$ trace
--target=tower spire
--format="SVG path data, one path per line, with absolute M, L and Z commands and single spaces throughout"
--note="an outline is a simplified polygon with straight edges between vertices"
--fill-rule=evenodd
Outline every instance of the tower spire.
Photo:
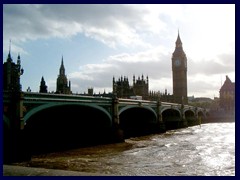
M 63 54 L 62 57 L 60 69 L 60 75 L 65 75 L 65 70 L 63 60 Z
M 18 53 L 17 64 L 20 65 L 21 64 L 20 53 Z
M 39 92 L 42 93 L 47 93 L 47 88 L 46 83 L 43 76 L 42 76 L 40 84 L 40 87 Z
M 182 44 L 179 32 L 179 28 L 178 30 L 178 34 L 176 42 L 176 47 L 182 47 Z
M 63 56 L 62 54 L 61 66 L 64 66 L 63 61 Z
M 8 62 L 12 62 L 11 53 L 11 38 L 9 41 L 9 53 L 7 59 Z
M 11 51 L 11 40 L 10 38 L 9 45 L 9 55 Z

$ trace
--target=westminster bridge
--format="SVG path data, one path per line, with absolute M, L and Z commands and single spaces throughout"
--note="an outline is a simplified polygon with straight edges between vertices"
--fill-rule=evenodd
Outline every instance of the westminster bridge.
M 13 150 L 23 147 L 24 151 L 41 152 L 47 149 L 52 150 L 81 144 L 88 145 L 92 143 L 96 143 L 117 142 L 122 141 L 126 138 L 154 133 L 164 132 L 170 129 L 181 128 L 199 124 L 201 119 L 207 118 L 207 111 L 202 108 L 180 104 L 157 101 L 136 100 L 126 99 L 87 96 L 73 95 L 42 93 L 20 92 L 13 95 L 8 92 L 3 92 L 4 145 L 11 148 L 5 150 L 7 153 L 14 154 Z M 17 146 L 8 142 L 16 142 Z M 20 149 L 18 152 L 22 152 Z

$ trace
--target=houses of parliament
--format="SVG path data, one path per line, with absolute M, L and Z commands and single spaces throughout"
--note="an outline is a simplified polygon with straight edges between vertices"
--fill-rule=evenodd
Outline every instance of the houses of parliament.
M 171 96 L 166 90 L 162 93 L 149 90 L 149 79 L 147 75 L 145 78 L 143 74 L 137 77 L 133 74 L 133 79 L 132 86 L 129 82 L 128 76 L 120 77 L 116 80 L 113 76 L 112 87 L 112 93 L 106 94 L 105 92 L 102 94 L 93 94 L 93 89 L 88 89 L 88 93 L 84 95 L 99 96 L 111 96 L 114 94 L 120 98 L 125 98 L 140 97 L 144 100 L 156 100 L 161 99 L 161 101 L 181 103 L 187 104 L 187 59 L 184 51 L 183 50 L 182 44 L 179 33 L 178 34 L 174 51 L 171 58 L 172 62 L 172 66 L 173 88 L 173 93 Z M 3 64 L 4 68 L 4 90 L 8 90 L 11 86 L 11 82 L 15 82 L 19 81 L 19 77 L 14 69 L 19 69 L 20 65 L 20 55 L 18 56 L 17 65 L 14 64 L 9 50 L 7 61 Z M 65 73 L 64 61 L 62 57 L 58 75 L 56 81 L 56 94 L 72 94 L 71 87 L 71 82 L 69 82 Z M 39 93 L 48 93 L 47 86 L 43 76 L 40 82 Z M 31 91 L 29 87 L 27 91 Z M 21 87 L 17 87 L 18 89 Z
M 113 76 L 112 85 L 112 92 L 107 94 L 105 92 L 102 94 L 94 94 L 92 88 L 88 89 L 88 93 L 83 95 L 95 96 L 110 97 L 115 95 L 119 98 L 134 98 L 139 97 L 144 100 L 159 100 L 167 102 L 172 102 L 182 104 L 188 104 L 187 87 L 187 58 L 185 53 L 183 49 L 182 43 L 179 32 L 175 44 L 175 49 L 172 55 L 171 59 L 172 67 L 172 73 L 173 93 L 171 96 L 165 89 L 165 92 L 156 91 L 149 91 L 149 77 L 142 75 L 137 77 L 133 75 L 132 83 L 130 83 L 128 77 L 122 76 L 116 79 Z M 17 63 L 14 63 L 11 56 L 9 47 L 9 53 L 7 58 L 3 65 L 3 90 L 6 91 L 21 90 L 20 79 L 20 75 L 23 74 L 23 70 L 21 67 L 21 60 L 19 54 L 17 58 Z M 58 75 L 56 81 L 56 91 L 53 93 L 60 94 L 72 94 L 71 87 L 71 82 L 69 82 L 65 73 L 64 61 L 62 57 Z M 228 77 L 227 77 L 223 87 L 221 87 L 220 92 L 220 97 L 221 105 L 223 106 L 227 104 L 234 106 L 234 103 L 230 102 L 229 97 L 234 100 L 235 96 L 235 89 L 233 89 L 234 85 Z M 48 93 L 47 86 L 43 76 L 40 82 L 39 93 Z M 26 91 L 31 91 L 29 87 Z M 225 100 L 227 96 L 227 100 Z

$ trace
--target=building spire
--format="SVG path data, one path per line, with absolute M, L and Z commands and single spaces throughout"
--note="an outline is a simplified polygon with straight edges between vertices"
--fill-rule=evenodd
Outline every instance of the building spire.
M 11 40 L 10 38 L 9 45 L 9 55 L 11 51 Z
M 63 54 L 62 57 L 60 69 L 60 75 L 65 75 L 65 70 L 63 60 Z
M 61 66 L 64 66 L 63 61 L 63 56 L 62 54 Z
M 178 30 L 178 34 L 176 42 L 176 47 L 181 47 L 182 45 L 181 38 L 180 40 L 179 28 Z
M 20 53 L 18 53 L 17 64 L 20 65 L 21 64 Z
M 43 76 L 42 76 L 40 84 L 40 87 L 39 92 L 42 93 L 47 93 L 47 88 L 46 83 Z
M 11 40 L 10 38 L 9 45 L 9 53 L 7 58 L 7 62 L 12 62 L 11 53 Z

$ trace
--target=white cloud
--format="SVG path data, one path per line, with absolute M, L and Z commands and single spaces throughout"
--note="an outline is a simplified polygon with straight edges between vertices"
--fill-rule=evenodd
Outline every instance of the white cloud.
M 84 92 L 89 87 L 93 87 L 97 90 L 111 90 L 112 77 L 127 76 L 132 79 L 133 74 L 137 75 L 148 75 L 150 80 L 150 87 L 154 90 L 161 90 L 166 88 L 171 92 L 172 85 L 171 54 L 174 50 L 178 27 L 180 30 L 180 35 L 183 43 L 183 47 L 188 59 L 188 85 L 190 93 L 202 94 L 206 95 L 218 90 L 218 80 L 215 79 L 223 74 L 230 74 L 234 80 L 235 64 L 235 9 L 234 5 L 218 5 L 214 4 L 200 5 L 168 5 L 164 4 L 136 5 L 89 5 L 85 4 L 79 5 L 51 5 L 47 4 L 43 5 L 21 5 L 5 4 L 3 7 L 3 39 L 4 52 L 8 52 L 9 42 L 9 38 L 13 40 L 12 50 L 16 53 L 27 54 L 29 50 L 21 47 L 25 42 L 32 40 L 36 41 L 40 39 L 59 38 L 65 39 L 74 37 L 81 34 L 100 42 L 114 50 L 118 49 L 117 53 L 107 55 L 99 62 L 92 64 L 85 62 L 78 71 L 68 73 L 68 77 L 72 82 L 73 91 Z M 55 80 L 49 81 L 49 87 L 55 90 Z
M 106 60 L 106 62 L 110 62 L 127 63 L 146 63 L 159 62 L 163 60 L 163 56 L 164 56 L 168 55 L 167 50 L 166 48 L 162 46 L 157 46 L 159 47 L 152 48 L 145 51 L 143 51 L 135 53 L 130 54 L 128 53 L 124 53 L 111 56 Z
M 20 5 L 22 4 L 15 5 L 9 4 L 4 6 L 3 18 L 4 22 L 3 33 L 4 31 L 4 47 L 10 38 L 17 42 L 24 42 L 28 40 L 36 40 L 42 38 L 49 38 L 54 37 L 67 38 L 75 35 L 78 33 L 83 33 L 87 36 L 100 41 L 111 47 L 122 45 L 123 46 L 138 46 L 149 47 L 150 45 L 141 38 L 138 31 L 145 31 L 149 25 L 148 19 L 142 18 L 142 12 L 148 13 L 148 11 L 140 10 L 134 6 L 122 5 L 73 5 Z M 16 27 L 18 27 L 18 31 L 15 31 Z

